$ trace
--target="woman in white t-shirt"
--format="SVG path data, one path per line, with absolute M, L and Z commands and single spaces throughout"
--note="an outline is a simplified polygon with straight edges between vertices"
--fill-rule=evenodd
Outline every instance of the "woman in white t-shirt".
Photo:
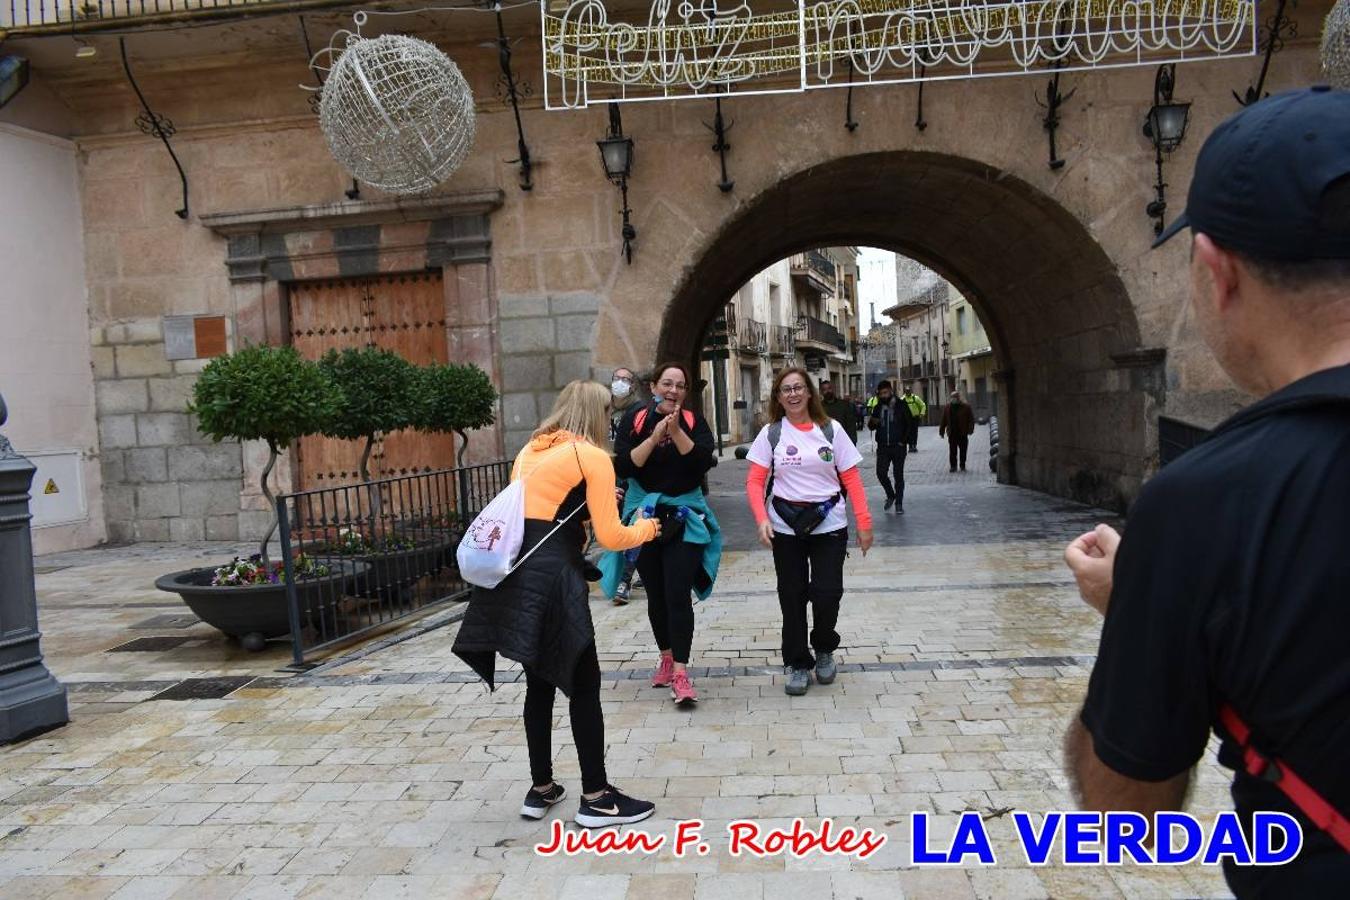
M 747 497 L 756 519 L 760 542 L 773 551 L 780 605 L 783 613 L 783 651 L 787 694 L 797 696 L 807 693 L 813 668 L 818 684 L 833 683 L 838 672 L 834 654 L 841 642 L 836 627 L 843 590 L 842 572 L 848 541 L 844 496 L 853 507 L 860 548 L 865 555 L 873 541 L 872 524 L 858 467 L 862 457 L 841 424 L 826 416 L 816 388 L 803 368 L 789 368 L 779 372 L 774 381 L 769 405 L 770 421 L 758 434 L 747 457 L 752 465 L 747 480 Z M 808 634 L 807 603 L 813 608 L 813 625 Z M 766 505 L 766 484 L 772 479 L 772 494 Z

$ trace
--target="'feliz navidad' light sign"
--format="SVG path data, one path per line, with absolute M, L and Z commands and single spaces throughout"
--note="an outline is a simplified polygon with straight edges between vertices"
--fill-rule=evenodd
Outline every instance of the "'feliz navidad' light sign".
M 1252 54 L 1256 46 L 1256 0 L 918 0 L 756 0 L 757 11 L 745 0 L 654 0 L 644 22 L 613 21 L 603 0 L 558 0 L 542 3 L 546 107 L 553 109 L 583 107 L 592 102 L 795 92 L 830 87 L 1023 74 L 1054 65 L 1067 70 L 1127 66 Z

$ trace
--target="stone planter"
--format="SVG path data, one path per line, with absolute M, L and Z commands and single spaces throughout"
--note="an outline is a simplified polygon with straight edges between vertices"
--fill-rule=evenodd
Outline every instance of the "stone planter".
M 158 589 L 179 594 L 185 603 L 202 621 L 239 640 L 246 649 L 256 651 L 263 649 L 266 639 L 286 635 L 291 631 L 285 585 L 215 586 L 210 585 L 216 566 L 175 572 L 162 576 L 154 582 Z M 347 591 L 353 581 L 365 576 L 370 566 L 354 560 L 334 560 L 329 566 L 341 570 L 327 576 L 301 579 L 297 583 L 297 596 L 300 606 L 300 620 L 303 627 L 324 598 Z

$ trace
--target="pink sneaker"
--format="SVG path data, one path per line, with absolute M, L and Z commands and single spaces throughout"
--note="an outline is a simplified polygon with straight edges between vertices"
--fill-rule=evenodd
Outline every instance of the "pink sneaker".
M 651 683 L 652 687 L 665 687 L 671 685 L 674 673 L 674 666 L 673 657 L 669 655 L 661 655 L 659 666 L 652 678 Z
M 673 673 L 671 684 L 671 691 L 672 699 L 678 704 L 695 703 L 699 700 L 686 670 Z

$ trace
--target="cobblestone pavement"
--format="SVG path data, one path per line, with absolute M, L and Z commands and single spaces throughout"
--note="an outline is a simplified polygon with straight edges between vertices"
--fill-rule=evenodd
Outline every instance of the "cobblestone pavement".
M 679 710 L 644 680 L 654 661 L 641 593 L 627 608 L 593 602 L 602 668 L 610 777 L 623 789 L 658 802 L 657 816 L 637 828 L 672 835 L 677 819 L 701 818 L 710 854 L 680 860 L 671 854 L 539 858 L 533 848 L 549 827 L 517 816 L 529 774 L 520 715 L 523 688 L 516 668 L 506 666 L 490 695 L 448 651 L 454 626 L 427 630 L 380 652 L 339 658 L 303 677 L 274 674 L 275 662 L 220 659 L 222 643 L 206 638 L 194 671 L 233 671 L 261 676 L 221 699 L 106 703 L 76 714 L 70 726 L 0 752 L 0 897 L 237 897 L 658 898 L 1083 897 L 1226 896 L 1222 877 L 1213 868 L 1029 867 L 1016 847 L 1009 812 L 1071 808 L 1060 760 L 1059 737 L 1082 697 L 1100 622 L 1078 599 L 1059 557 L 1063 542 L 1099 515 L 1076 505 L 993 484 L 972 446 L 970 473 L 951 475 L 934 433 L 910 462 L 906 517 L 878 515 L 879 548 L 847 560 L 840 679 L 796 699 L 784 696 L 778 658 L 778 613 L 769 554 L 741 540 L 740 469 L 729 454 L 712 481 L 714 500 L 733 538 L 715 596 L 698 606 L 693 674 L 703 699 L 695 710 Z M 885 831 L 890 841 L 871 859 L 730 856 L 724 826 L 747 816 L 767 826 L 822 820 Z M 983 814 L 999 863 L 997 867 L 911 867 L 909 812 L 933 814 L 930 844 L 943 845 L 967 809 Z M 51 655 L 60 677 L 172 678 L 191 667 L 141 656 L 111 672 L 97 667 L 96 640 L 86 634 L 84 652 Z M 141 583 L 121 570 L 84 585 L 88 594 L 134 604 L 168 558 L 206 551 L 137 549 L 152 558 Z M 47 643 L 62 645 L 59 599 L 70 604 L 86 564 L 39 576 Z M 1191 809 L 1203 815 L 1229 807 L 1224 773 L 1208 760 L 1200 769 Z M 554 732 L 557 777 L 576 795 L 578 772 L 565 715 Z M 571 798 L 549 818 L 571 820 Z

